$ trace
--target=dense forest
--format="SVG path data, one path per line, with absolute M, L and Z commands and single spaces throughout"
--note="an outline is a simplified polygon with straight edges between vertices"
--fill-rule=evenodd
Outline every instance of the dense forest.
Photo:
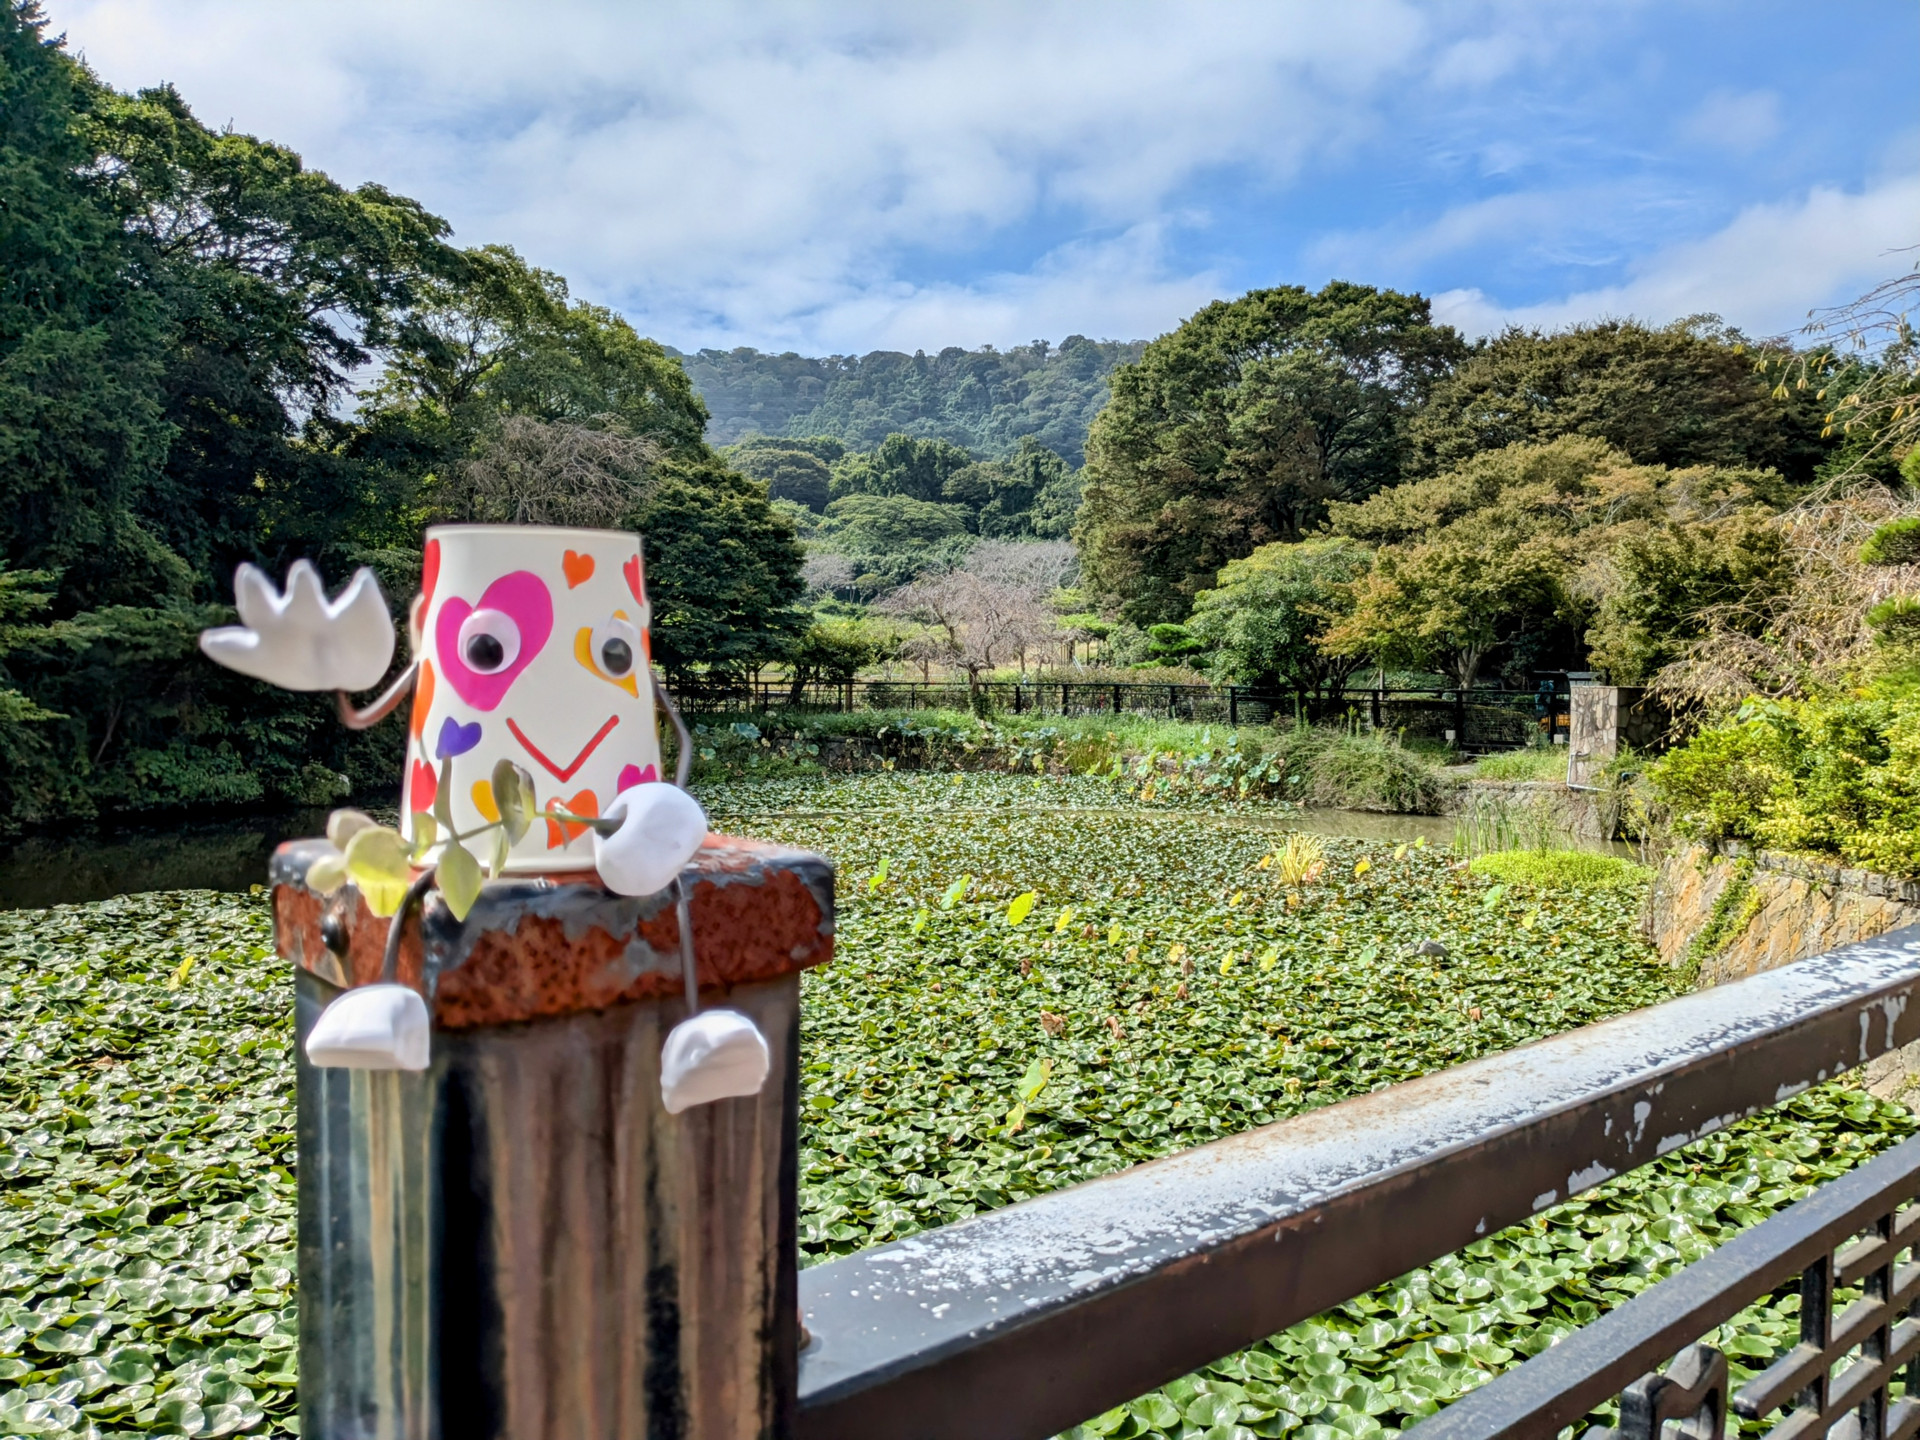
M 1007 459 L 1025 438 L 1080 466 L 1088 427 L 1107 400 L 1107 378 L 1116 365 L 1137 360 L 1144 342 L 1093 341 L 1074 334 L 1055 348 L 1042 339 L 1006 350 L 945 348 L 934 356 L 878 351 L 862 356 L 803 357 L 792 353 L 770 355 L 749 348 L 676 353 L 711 416 L 707 438 L 721 446 L 752 436 L 833 438 L 852 450 L 872 449 L 893 434 L 942 440 L 987 459 Z
M 205 126 L 171 87 L 123 95 L 103 85 L 50 35 L 36 4 L 7 0 L 0 10 L 0 631 L 0 811 L 11 822 L 192 804 L 311 803 L 390 790 L 399 752 L 383 728 L 355 737 L 332 721 L 330 699 L 284 695 L 203 663 L 194 646 L 199 629 L 228 618 L 234 566 L 251 560 L 277 575 L 303 554 L 337 585 L 355 565 L 371 564 L 398 605 L 418 583 L 422 526 L 440 518 L 617 524 L 644 532 L 650 554 L 658 658 L 669 668 L 748 666 L 783 654 L 804 629 L 799 544 L 761 485 L 722 464 L 703 438 L 708 416 L 678 363 L 608 310 L 571 299 L 565 282 L 501 247 L 455 248 L 441 218 L 373 183 L 348 190 L 268 141 Z M 371 372 L 379 382 L 356 394 L 351 377 Z

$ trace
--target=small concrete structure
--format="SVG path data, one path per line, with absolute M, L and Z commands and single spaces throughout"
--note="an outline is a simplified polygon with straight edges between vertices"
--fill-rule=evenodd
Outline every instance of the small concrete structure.
M 1577 684 L 1571 686 L 1567 785 L 1579 788 L 1592 788 L 1600 771 L 1619 753 L 1623 745 L 1644 752 L 1659 748 L 1666 741 L 1667 717 L 1642 688 Z
M 721 1001 L 757 1022 L 772 1048 L 772 1072 L 761 1093 L 667 1114 L 659 1098 L 661 1042 L 685 1013 L 676 910 L 670 895 L 621 898 L 588 873 L 514 877 L 489 885 L 463 924 L 432 891 L 420 922 L 403 932 L 397 973 L 426 999 L 433 1022 L 432 1065 L 424 1072 L 317 1069 L 301 1058 L 298 1072 L 302 1433 L 309 1440 L 616 1440 L 645 1435 L 731 1440 L 791 1434 L 798 1346 L 796 1229 L 799 975 L 831 958 L 834 927 L 833 869 L 820 856 L 712 836 L 681 877 L 688 892 L 703 1007 Z M 303 877 L 325 842 L 290 842 L 272 860 L 276 949 L 295 965 L 300 1040 L 341 990 L 378 981 L 389 921 L 373 917 L 351 885 L 325 897 L 306 888 Z

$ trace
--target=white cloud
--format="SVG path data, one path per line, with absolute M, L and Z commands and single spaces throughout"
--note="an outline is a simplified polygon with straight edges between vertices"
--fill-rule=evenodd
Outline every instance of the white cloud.
M 1545 42 L 1501 39 L 1519 0 L 1493 0 L 1439 20 L 1409 0 L 1237 0 L 1198 5 L 977 2 L 965 6 L 767 3 L 518 5 L 492 0 L 54 0 L 54 19 L 109 81 L 127 88 L 173 79 L 203 119 L 281 140 L 343 181 L 379 180 L 449 217 L 463 242 L 504 241 L 675 343 L 776 341 L 844 349 L 879 341 L 938 345 L 957 333 L 1003 343 L 1044 332 L 1056 297 L 1086 304 L 1064 327 L 1089 333 L 1152 333 L 1173 322 L 1206 280 L 1168 263 L 1161 238 L 1197 177 L 1234 170 L 1269 188 L 1373 135 L 1384 92 L 1442 73 L 1450 84 L 1499 74 Z
M 1548 328 L 1602 317 L 1633 317 L 1655 324 L 1709 311 L 1759 337 L 1790 332 L 1804 326 L 1809 310 L 1844 302 L 1913 265 L 1914 253 L 1898 253 L 1920 243 L 1920 172 L 1885 179 L 1856 191 L 1820 187 L 1795 200 L 1750 206 L 1719 231 L 1702 239 L 1671 245 L 1632 265 L 1628 281 L 1534 304 L 1508 306 L 1479 288 L 1452 289 L 1434 296 L 1435 315 L 1473 335 L 1490 334 L 1509 324 Z

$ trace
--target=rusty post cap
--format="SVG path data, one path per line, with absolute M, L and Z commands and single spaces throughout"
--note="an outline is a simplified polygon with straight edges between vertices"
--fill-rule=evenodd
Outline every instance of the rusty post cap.
M 465 921 L 457 921 L 434 890 L 402 935 L 397 977 L 426 997 L 436 1028 L 462 1030 L 605 1009 L 622 1002 L 680 996 L 679 928 L 670 892 L 630 899 L 606 889 L 591 871 L 505 878 L 487 885 Z M 717 834 L 709 838 L 681 874 L 690 901 L 701 992 L 777 979 L 831 960 L 835 920 L 833 867 L 820 855 Z M 307 869 L 334 848 L 324 839 L 288 841 L 276 850 L 270 865 L 276 950 L 298 966 L 343 989 L 377 982 L 390 921 L 374 916 L 351 885 L 327 897 L 305 887 Z

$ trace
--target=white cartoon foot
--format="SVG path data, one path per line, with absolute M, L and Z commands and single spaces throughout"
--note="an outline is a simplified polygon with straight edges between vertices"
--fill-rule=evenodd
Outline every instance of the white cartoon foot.
M 738 1011 L 710 1008 L 682 1022 L 673 1029 L 663 1047 L 661 1081 L 663 1104 L 671 1115 L 719 1099 L 758 1094 L 771 1066 L 767 1042 L 752 1020 Z
M 429 1017 L 422 996 L 406 985 L 383 983 L 349 989 L 328 1005 L 308 1035 L 304 1048 L 311 1064 L 320 1067 L 372 1070 L 425 1071 L 430 1061 Z
M 202 631 L 199 644 L 207 657 L 228 668 L 285 689 L 300 691 L 361 691 L 376 685 L 390 665 L 395 647 L 395 630 L 373 573 L 362 567 L 335 600 L 328 602 L 318 571 L 306 560 L 298 560 L 289 568 L 285 593 L 277 592 L 269 578 L 253 564 L 240 564 L 235 576 L 235 602 L 241 624 Z
M 620 827 L 610 836 L 593 835 L 595 863 L 603 883 L 616 893 L 629 896 L 652 895 L 666 888 L 695 854 L 707 834 L 707 817 L 696 800 L 679 787 L 660 781 L 633 786 L 619 794 L 607 808 L 603 818 L 620 820 Z

